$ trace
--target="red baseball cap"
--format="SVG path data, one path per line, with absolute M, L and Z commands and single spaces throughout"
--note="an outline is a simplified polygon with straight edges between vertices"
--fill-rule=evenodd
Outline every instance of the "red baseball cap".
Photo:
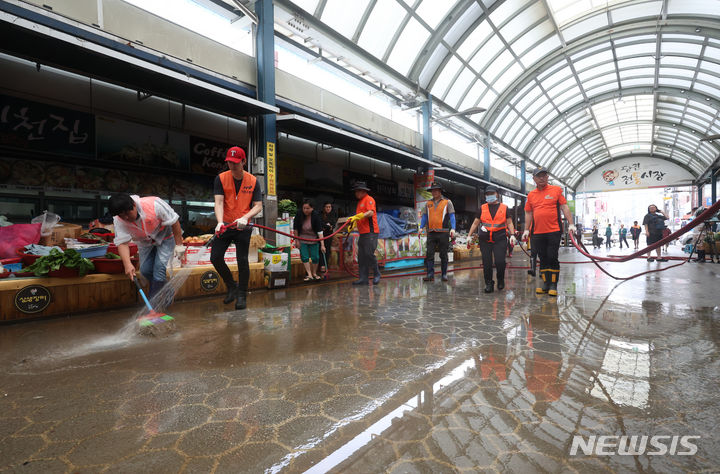
M 225 161 L 231 161 L 229 162 L 240 163 L 246 159 L 245 151 L 241 148 L 236 146 L 232 147 L 227 151 Z

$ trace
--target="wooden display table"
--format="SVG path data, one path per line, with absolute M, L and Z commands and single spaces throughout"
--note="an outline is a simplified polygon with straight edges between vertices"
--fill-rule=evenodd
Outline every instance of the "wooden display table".
M 142 304 L 133 283 L 123 274 L 91 274 L 84 277 L 66 278 L 10 278 L 0 279 L 0 322 L 8 322 L 54 316 L 67 316 L 90 311 L 101 311 L 123 307 L 138 306 Z M 226 293 L 226 287 L 211 265 L 184 269 L 190 273 L 183 285 L 176 293 L 176 300 L 212 295 L 220 295 Z M 265 289 L 264 268 L 262 263 L 250 263 L 249 290 Z M 291 259 L 291 283 L 300 283 L 305 272 L 300 259 Z M 237 266 L 230 265 L 233 276 L 237 280 Z

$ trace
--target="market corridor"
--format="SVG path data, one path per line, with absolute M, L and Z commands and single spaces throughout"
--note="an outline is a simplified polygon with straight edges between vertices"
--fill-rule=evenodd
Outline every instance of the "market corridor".
M 194 300 L 176 304 L 169 311 L 178 321 L 179 333 L 166 339 L 144 339 L 121 330 L 133 313 L 127 310 L 0 327 L 0 472 L 386 472 L 455 472 L 460 471 L 567 472 L 719 470 L 720 456 L 716 421 L 720 413 L 717 383 L 720 372 L 720 310 L 716 293 L 717 265 L 687 265 L 617 285 L 591 265 L 563 265 L 559 297 L 537 296 L 525 270 L 509 270 L 506 291 L 483 295 L 481 270 L 454 273 L 449 282 L 422 283 L 419 277 L 385 279 L 376 287 L 354 287 L 345 283 L 329 283 L 251 294 L 247 312 L 228 311 L 219 298 Z M 573 436 L 697 436 L 695 455 L 585 455 L 581 448 L 572 456 Z M 622 276 L 644 270 L 650 265 L 643 260 L 606 266 Z M 667 450 L 688 451 L 665 438 Z M 562 250 L 561 260 L 578 258 L 575 252 Z M 520 254 L 512 262 L 524 264 Z

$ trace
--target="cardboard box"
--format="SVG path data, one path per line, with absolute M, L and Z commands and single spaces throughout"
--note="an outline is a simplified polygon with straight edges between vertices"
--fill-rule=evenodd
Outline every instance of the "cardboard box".
M 41 245 L 52 246 L 65 246 L 65 238 L 72 238 L 77 239 L 82 233 L 82 226 L 68 223 L 60 223 L 53 228 L 51 234 L 48 236 L 42 236 L 40 242 Z
M 265 272 L 290 272 L 290 259 L 288 253 L 282 252 L 283 253 L 278 252 L 274 253 L 266 252 L 262 252 L 262 257 L 264 265 Z
M 183 256 L 182 265 L 184 267 L 193 267 L 211 265 L 210 257 L 211 253 L 211 247 L 197 246 L 188 246 L 184 258 Z M 229 265 L 237 265 L 237 256 L 235 246 L 234 244 L 229 246 L 225 254 L 225 262 Z
M 269 289 L 283 288 L 289 285 L 290 272 L 286 271 L 279 271 L 281 272 L 273 271 L 273 272 L 266 270 L 264 274 L 266 287 Z

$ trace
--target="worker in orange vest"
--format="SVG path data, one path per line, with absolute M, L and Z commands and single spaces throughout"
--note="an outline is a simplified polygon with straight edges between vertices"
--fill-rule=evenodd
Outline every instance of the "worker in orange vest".
M 262 211 L 262 194 L 255 177 L 243 169 L 247 161 L 244 150 L 239 147 L 231 147 L 227 152 L 225 160 L 229 169 L 219 174 L 214 180 L 215 214 L 217 221 L 216 234 L 220 231 L 222 226 L 235 223 L 236 227 L 216 236 L 212 244 L 210 260 L 227 287 L 227 294 L 222 303 L 229 304 L 235 301 L 235 309 L 246 309 L 246 295 L 249 278 L 249 269 L 248 254 L 251 235 L 251 230 L 248 226 L 250 220 Z M 238 277 L 239 282 L 235 283 L 233 276 L 224 259 L 226 251 L 233 242 L 236 246 Z
M 548 170 L 543 167 L 537 167 L 533 172 L 533 179 L 536 185 L 535 189 L 528 193 L 525 206 L 525 228 L 521 240 L 526 241 L 532 233 L 531 245 L 538 253 L 541 278 L 544 284 L 536 287 L 536 293 L 541 294 L 546 293 L 551 296 L 558 296 L 557 288 L 560 270 L 558 256 L 563 227 L 561 212 L 569 224 L 574 222 L 570 209 L 560 187 L 548 184 L 549 176 Z M 575 234 L 577 230 L 574 224 L 570 224 L 567 231 Z
M 441 268 L 441 281 L 448 281 L 448 255 L 450 240 L 454 239 L 456 226 L 455 211 L 452 201 L 442 196 L 442 186 L 434 181 L 429 188 L 433 198 L 428 201 L 423 209 L 420 226 L 421 230 L 427 226 L 427 249 L 425 261 L 427 273 L 423 280 L 427 282 L 434 280 L 434 260 L 436 250 L 440 252 Z
M 496 269 L 498 290 L 502 290 L 505 286 L 506 251 L 508 244 L 508 231 L 510 245 L 514 247 L 517 243 L 513 221 L 509 215 L 507 205 L 499 201 L 497 188 L 493 186 L 487 186 L 484 192 L 486 202 L 482 206 L 471 226 L 468 237 L 472 238 L 474 232 L 478 229 L 478 237 L 482 255 L 485 286 L 484 293 L 490 293 L 494 292 L 493 267 L 493 259 Z
M 149 281 L 149 297 L 154 298 L 165 284 L 167 279 L 166 270 L 169 260 L 174 255 L 181 259 L 187 249 L 183 244 L 182 231 L 178 215 L 167 202 L 156 196 L 141 197 L 124 193 L 119 193 L 111 196 L 108 203 L 109 213 L 114 216 L 115 243 L 124 266 L 124 273 L 132 280 L 136 275 L 136 270 L 131 262 L 129 244 L 131 240 L 138 245 L 140 264 L 140 273 Z

